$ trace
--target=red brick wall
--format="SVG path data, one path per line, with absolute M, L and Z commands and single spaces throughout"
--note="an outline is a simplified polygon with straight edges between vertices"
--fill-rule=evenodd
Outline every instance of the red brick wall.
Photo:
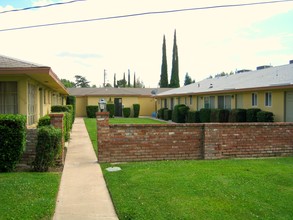
M 152 160 L 169 160 L 192 159 L 214 159 L 244 157 L 259 157 L 288 156 L 293 155 L 293 123 L 246 123 L 232 124 L 228 123 L 218 124 L 179 124 L 127 125 L 109 125 L 108 120 L 108 113 L 97 113 L 98 139 L 98 156 L 99 162 L 145 161 Z
M 241 123 L 235 124 L 231 123 L 224 123 L 220 124 L 205 124 L 205 135 L 204 158 L 207 159 L 233 158 L 248 157 L 263 157 L 286 156 L 293 155 L 293 123 Z

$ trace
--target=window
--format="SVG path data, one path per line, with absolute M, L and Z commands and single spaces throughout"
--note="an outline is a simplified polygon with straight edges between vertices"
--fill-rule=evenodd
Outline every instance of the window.
M 164 99 L 164 108 L 167 108 L 167 99 Z
M 218 108 L 221 109 L 231 109 L 231 95 L 228 95 L 224 96 L 218 96 Z
M 257 106 L 257 93 L 252 93 L 252 106 Z
M 192 96 L 189 96 L 189 104 L 192 105 Z
M 17 88 L 17 82 L 0 82 L 0 113 L 3 114 L 17 114 L 18 112 L 18 107 Z
M 215 97 L 213 96 L 207 96 L 209 97 L 204 97 L 204 108 L 211 109 L 215 108 Z
M 32 85 L 33 84 L 28 84 L 28 125 L 31 125 L 35 123 L 36 117 L 36 86 Z
M 182 98 L 178 97 L 177 100 L 178 98 L 178 105 L 181 104 L 181 100 L 180 99 Z
M 272 93 L 270 92 L 266 92 L 265 95 L 265 106 L 267 107 L 271 107 L 272 105 Z
M 174 107 L 174 98 L 171 98 L 171 100 L 170 105 L 172 111 Z

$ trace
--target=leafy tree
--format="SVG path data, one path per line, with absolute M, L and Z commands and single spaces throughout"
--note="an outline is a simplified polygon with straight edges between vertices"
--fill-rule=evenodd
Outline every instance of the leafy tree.
M 168 77 L 167 62 L 166 49 L 166 45 L 165 34 L 163 38 L 162 55 L 162 61 L 161 70 L 160 83 L 159 81 L 160 88 L 167 88 L 168 86 Z
M 62 84 L 67 88 L 72 88 L 76 87 L 75 83 L 70 81 L 66 79 L 61 79 Z
M 125 88 L 127 83 L 128 82 L 124 79 L 120 79 L 122 80 L 118 80 L 117 83 L 117 87 L 121 88 Z
M 142 80 L 141 82 L 139 78 L 136 80 L 136 87 L 134 88 L 145 88 L 145 86 Z
M 171 78 L 169 87 L 172 88 L 176 88 L 180 87 L 179 76 L 179 69 L 178 54 L 178 50 L 176 40 L 176 31 L 175 29 L 174 35 L 173 52 L 172 61 L 172 65 Z
M 76 87 L 86 88 L 90 87 L 89 82 L 90 81 L 87 81 L 85 77 L 79 75 L 75 75 L 76 81 L 75 86 L 76 84 Z
M 190 76 L 189 77 L 188 73 L 186 73 L 185 78 L 184 84 L 185 86 L 190 84 L 195 83 L 195 80 L 192 80 Z
M 112 85 L 110 83 L 106 83 L 105 87 L 107 87 L 110 88 L 108 87 L 112 88 Z

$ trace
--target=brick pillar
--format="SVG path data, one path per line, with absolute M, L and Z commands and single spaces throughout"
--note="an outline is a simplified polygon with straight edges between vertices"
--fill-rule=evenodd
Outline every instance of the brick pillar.
M 50 119 L 51 125 L 52 125 L 56 128 L 57 128 L 61 129 L 62 135 L 62 149 L 60 161 L 56 161 L 59 162 L 61 162 L 59 163 L 64 164 L 65 159 L 64 150 L 65 143 L 64 139 L 63 128 L 63 120 L 64 114 L 62 113 L 51 113 L 50 115 L 49 113 Z
M 110 131 L 109 124 L 109 112 L 98 112 L 96 113 L 97 127 L 97 131 L 98 149 L 98 161 L 101 162 L 108 162 L 110 159 L 110 154 L 109 151 L 108 153 L 106 148 L 109 141 L 109 129 Z

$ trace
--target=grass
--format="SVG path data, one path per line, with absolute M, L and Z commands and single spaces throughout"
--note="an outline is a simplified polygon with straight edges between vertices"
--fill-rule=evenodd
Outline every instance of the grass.
M 162 124 L 167 122 L 155 120 L 150 118 L 110 118 L 109 121 L 110 124 Z M 98 150 L 97 143 L 97 134 L 96 119 L 94 118 L 84 118 L 84 121 L 88 132 L 94 149 L 97 155 Z
M 21 220 L 32 219 L 52 219 L 54 212 L 58 189 L 61 177 L 61 174 L 57 173 L 50 173 L 16 172 L 14 173 L 0 173 L 0 219 L 23 219 Z
M 102 169 L 116 209 L 118 216 L 120 220 L 127 219 L 292 219 L 293 213 L 293 157 L 289 158 L 225 160 L 205 161 L 201 160 L 193 161 L 171 161 L 128 163 L 116 165 L 122 168 L 122 171 L 116 172 L 109 172 L 104 169 L 114 165 L 108 164 L 102 164 Z

